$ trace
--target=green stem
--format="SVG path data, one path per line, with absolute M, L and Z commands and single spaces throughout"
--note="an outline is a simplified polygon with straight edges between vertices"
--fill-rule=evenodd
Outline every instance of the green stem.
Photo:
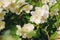
M 49 36 L 48 32 L 44 29 L 41 30 L 45 31 L 48 38 L 48 40 L 49 40 Z

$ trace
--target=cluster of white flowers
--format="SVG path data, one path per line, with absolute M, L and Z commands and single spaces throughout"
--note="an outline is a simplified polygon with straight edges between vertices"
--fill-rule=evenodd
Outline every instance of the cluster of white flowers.
M 58 10 L 59 12 L 58 8 L 56 8 L 51 12 L 50 13 L 51 16 L 58 15 Z
M 49 3 L 49 6 L 51 6 L 55 4 L 56 2 L 57 4 L 57 0 L 42 0 L 42 3 L 45 4 Z
M 31 12 L 30 11 L 33 7 L 33 6 L 25 2 L 25 0 L 0 0 L 0 21 L 4 20 L 4 16 L 7 11 L 11 11 L 12 13 L 16 13 L 18 15 L 23 11 L 25 11 L 27 13 Z M 21 10 L 20 11 L 21 6 L 22 6 L 25 5 Z M 5 25 L 2 27 L 1 25 L 2 29 L 1 27 L 2 30 Z M 4 22 L 2 25 L 5 24 Z M 5 11 L 2 10 L 7 10 Z
M 41 7 L 43 8 L 37 7 L 35 7 L 35 11 L 33 11 L 31 12 L 32 16 L 31 15 L 30 21 L 36 23 L 36 24 L 43 23 L 46 21 L 49 16 L 49 9 L 48 4 L 47 6 L 46 4 Z
M 25 2 L 25 0 L 0 0 L 0 7 L 2 7 L 2 9 L 9 10 L 14 13 L 18 14 L 19 16 L 20 12 L 24 11 L 28 13 L 29 13 L 29 12 L 33 7 L 33 6 Z M 20 7 L 23 6 L 24 4 L 25 6 L 20 10 Z M 25 4 L 26 4 L 27 5 L 25 5 Z
M 4 27 L 5 29 L 5 22 L 1 21 L 4 20 L 4 16 L 6 12 L 7 10 L 12 12 L 13 13 L 17 13 L 15 14 L 20 15 L 21 12 L 24 11 L 27 13 L 31 13 L 30 21 L 33 23 L 39 24 L 42 23 L 46 22 L 46 21 L 49 16 L 49 8 L 50 6 L 55 4 L 56 3 L 58 2 L 55 0 L 42 0 L 42 2 L 43 6 L 41 7 L 35 7 L 35 11 L 29 11 L 33 9 L 33 6 L 26 2 L 24 1 L 26 0 L 0 0 L 0 29 L 1 31 Z M 24 26 L 22 28 L 20 25 L 16 25 L 17 29 L 17 30 L 16 34 L 23 37 L 24 38 L 28 37 L 28 38 L 32 37 L 27 35 L 27 34 L 32 31 L 33 31 L 34 27 L 34 25 L 29 23 L 28 24 L 24 24 Z M 50 5 L 47 4 L 48 2 L 49 4 Z M 2 11 L 5 10 L 6 10 L 6 11 Z M 56 11 L 56 10 L 55 9 L 55 11 Z
M 29 23 L 28 24 L 24 24 L 24 26 L 22 28 L 20 25 L 16 25 L 17 29 L 17 30 L 16 34 L 22 36 L 23 38 L 27 38 L 25 37 L 30 38 L 32 37 L 27 35 L 27 34 L 32 31 L 33 31 L 34 27 L 35 26 Z
M 5 28 L 5 22 L 1 21 L 0 22 L 0 31 Z
M 2 13 L 0 13 L 0 31 L 5 28 L 5 22 L 1 20 L 5 19 L 4 18 L 4 14 Z
M 5 20 L 4 19 L 5 12 L 4 12 L 2 7 L 3 3 L 1 1 L 0 4 L 0 31 L 5 28 L 5 22 L 1 20 Z
M 24 1 L 21 1 L 21 0 L 16 3 L 15 5 L 14 3 L 11 4 L 8 6 L 8 8 L 11 12 L 16 13 L 18 16 L 21 12 L 24 11 L 28 13 L 32 9 L 32 5 L 30 5 L 26 3 Z M 24 7 L 22 7 L 22 9 L 20 10 L 21 6 L 25 5 Z M 26 5 L 25 4 L 26 4 Z

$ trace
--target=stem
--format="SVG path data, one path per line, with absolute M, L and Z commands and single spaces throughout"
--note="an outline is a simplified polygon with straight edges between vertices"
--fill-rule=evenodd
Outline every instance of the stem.
M 49 40 L 49 35 L 47 31 L 46 32 L 48 39 Z
M 48 40 L 49 40 L 49 36 L 48 32 L 44 29 L 41 30 L 45 31 L 48 38 Z

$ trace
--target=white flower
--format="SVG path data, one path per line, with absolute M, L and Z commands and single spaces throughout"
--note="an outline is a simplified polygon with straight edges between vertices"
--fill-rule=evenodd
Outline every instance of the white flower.
M 50 2 L 53 3 L 51 2 L 57 3 L 57 0 L 49 0 L 49 2 Z
M 4 29 L 5 27 L 5 22 L 4 21 L 0 21 L 0 31 Z
M 31 22 L 35 22 L 37 24 L 41 23 L 40 22 L 40 17 L 42 14 L 41 15 L 42 11 L 41 8 L 37 7 L 34 9 L 36 10 L 31 12 L 32 15 L 30 19 Z
M 55 8 L 50 14 L 50 16 L 58 15 L 58 10 L 59 12 L 58 8 Z
M 60 35 L 60 31 L 57 31 L 57 34 Z
M 56 3 L 57 3 L 57 0 L 49 0 L 49 5 L 50 7 Z
M 22 11 L 23 10 L 19 8 L 21 7 L 26 4 L 21 2 L 20 2 L 16 4 L 14 10 L 17 15 L 19 15 Z
M 16 3 L 18 4 L 13 3 L 8 6 L 8 8 L 12 13 L 16 13 L 18 16 L 22 11 L 21 12 L 22 8 L 20 11 L 20 7 L 24 5 L 26 3 L 20 2 Z
M 11 0 L 12 3 L 15 3 L 17 1 L 15 0 Z
M 34 23 L 38 24 L 40 23 L 40 13 L 39 12 L 41 11 L 34 11 L 36 12 L 31 12 L 32 16 L 30 17 L 30 21 L 32 22 L 36 22 Z
M 9 6 L 11 4 L 11 0 L 2 0 L 2 1 L 4 5 L 3 6 L 4 8 Z
M 49 16 L 49 12 L 48 11 L 44 11 L 44 13 L 41 17 L 41 20 L 40 18 L 41 23 L 44 23 L 47 19 Z M 42 12 L 43 12 L 43 11 L 42 10 Z
M 48 11 L 49 11 L 49 6 L 46 4 L 42 6 L 42 9 Z
M 16 25 L 17 29 L 17 30 L 16 34 L 20 36 L 23 35 L 21 33 L 22 29 L 21 31 L 21 26 L 20 25 Z
M 56 30 L 59 30 L 60 32 L 60 25 L 59 28 Z
M 23 10 L 28 13 L 29 13 L 32 8 L 33 8 L 32 5 L 29 4 L 24 1 L 26 0 L 5 0 L 1 0 L 0 5 L 0 7 L 3 7 L 3 9 L 8 10 L 9 10 L 13 13 L 16 13 L 18 16 Z M 20 11 L 20 8 L 21 6 L 22 8 Z M 23 8 L 22 6 L 24 5 L 25 5 Z M 17 1 L 16 5 L 15 3 Z M 24 4 L 26 4 L 28 5 L 26 5 Z
M 38 24 L 40 23 L 40 17 L 37 15 L 33 15 L 35 16 L 31 16 L 30 21 L 35 23 Z
M 43 5 L 42 8 L 38 7 L 37 7 L 34 9 L 36 10 L 31 12 L 32 16 L 31 15 L 30 21 L 36 23 L 36 24 L 43 23 L 46 21 L 49 16 L 49 7 L 47 5 Z
M 57 0 L 42 0 L 42 4 L 47 4 L 48 2 L 50 7 L 56 3 L 57 3 Z
M 56 29 L 58 30 L 57 33 L 59 36 L 60 34 L 60 26 Z
M 46 4 L 50 1 L 48 0 L 42 0 L 43 5 L 44 4 Z
M 15 4 L 13 3 L 9 5 L 7 9 L 9 9 L 13 14 L 15 11 Z
M 2 7 L 3 6 L 3 2 L 0 1 L 0 7 Z
M 4 8 L 0 8 L 0 13 L 2 13 L 3 9 Z
M 0 13 L 0 20 L 4 20 L 4 17 L 5 13 Z
M 2 8 L 7 9 L 10 4 L 15 3 L 16 0 L 0 0 L 0 7 L 4 7 Z
M 33 25 L 29 23 L 30 24 L 24 24 L 23 28 L 22 26 L 22 31 L 26 32 L 30 32 L 33 31 L 34 27 Z
M 29 11 L 32 10 L 33 6 L 28 4 L 26 5 L 21 9 L 23 10 L 27 13 L 31 12 Z
M 18 2 L 24 3 L 26 1 L 24 0 L 19 0 Z
M 40 23 L 40 15 L 41 11 L 34 11 L 36 12 L 31 12 L 32 16 L 30 17 L 30 21 L 32 22 L 36 22 L 34 23 L 38 24 Z
M 28 33 L 32 31 L 33 31 L 34 27 L 32 24 L 28 23 L 29 24 L 24 24 L 23 28 L 22 26 L 22 29 L 20 25 L 16 25 L 17 29 L 17 30 L 16 34 L 23 37 L 24 38 L 26 38 Z

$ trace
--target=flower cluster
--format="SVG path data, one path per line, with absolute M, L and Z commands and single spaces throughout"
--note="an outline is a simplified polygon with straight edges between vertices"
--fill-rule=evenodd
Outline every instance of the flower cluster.
M 2 21 L 2 25 L 0 27 L 1 27 L 0 30 L 4 28 L 5 24 L 2 28 L 3 23 L 4 25 L 5 23 L 4 24 L 2 20 L 4 20 L 4 17 L 5 13 L 9 12 L 10 10 L 12 13 L 16 13 L 18 16 L 23 10 L 26 11 L 28 14 L 29 12 L 33 7 L 31 7 L 33 6 L 29 4 L 24 1 L 26 0 L 0 0 L 0 21 Z M 25 6 L 20 10 L 20 7 L 24 5 L 27 5 Z M 5 11 L 4 12 L 4 10 L 5 10 Z
M 28 24 L 24 24 L 23 28 L 22 26 L 22 29 L 20 25 L 16 25 L 17 29 L 18 29 L 16 34 L 22 36 L 23 38 L 27 38 L 25 37 L 30 38 L 32 37 L 26 34 L 30 33 L 29 32 L 33 31 L 34 27 L 35 26 L 29 23 Z
M 50 7 L 56 3 L 57 3 L 57 0 L 42 0 L 42 3 L 45 4 L 49 3 L 49 5 Z
M 49 9 L 48 4 L 47 6 L 46 4 L 41 7 L 43 8 L 37 7 L 35 7 L 35 11 L 33 11 L 31 12 L 32 16 L 31 15 L 30 21 L 36 23 L 36 24 L 43 23 L 46 21 L 49 16 Z
M 39 7 L 35 5 L 34 6 L 31 4 L 27 2 L 25 1 L 27 0 L 0 0 L 0 31 L 5 28 L 5 24 L 4 19 L 5 14 L 9 12 L 9 11 L 13 13 L 14 13 L 20 17 L 19 15 L 23 14 L 23 12 L 24 12 L 31 15 L 29 19 L 29 23 L 25 24 L 27 23 L 23 24 L 23 26 L 19 25 L 20 24 L 16 25 L 17 31 L 16 30 L 16 35 L 22 36 L 22 38 L 31 38 L 33 36 L 28 35 L 29 33 L 36 30 L 37 28 L 34 30 L 35 26 L 36 26 L 43 23 L 47 22 L 47 20 L 49 17 L 49 15 L 53 15 L 51 16 L 59 14 L 58 13 L 58 8 L 55 8 L 51 13 L 49 8 L 53 5 L 57 3 L 57 0 L 39 0 L 42 2 L 42 6 L 40 7 Z M 35 31 L 34 33 L 36 33 Z M 33 11 L 33 9 L 34 9 L 34 10 Z M 23 17 L 22 16 L 22 18 L 23 18 Z M 34 24 L 35 24 L 35 25 L 34 26 Z

